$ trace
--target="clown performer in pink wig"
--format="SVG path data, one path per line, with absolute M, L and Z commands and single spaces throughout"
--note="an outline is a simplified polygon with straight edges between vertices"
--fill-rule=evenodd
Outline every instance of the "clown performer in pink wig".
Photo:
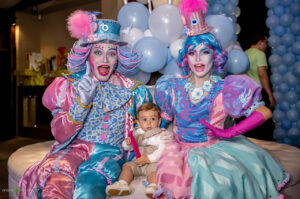
M 125 155 L 121 147 L 122 142 L 129 132 L 134 129 L 135 109 L 145 102 L 151 102 L 152 98 L 148 89 L 137 82 L 121 75 L 134 69 L 141 60 L 141 56 L 130 48 L 119 47 L 127 43 L 120 42 L 120 24 L 116 21 L 96 18 L 97 12 L 89 12 L 78 10 L 71 14 L 68 20 L 68 28 L 72 37 L 79 39 L 73 46 L 68 56 L 67 68 L 71 74 L 56 78 L 46 90 L 43 97 L 43 104 L 52 112 L 53 118 L 51 122 L 52 133 L 56 141 L 44 159 L 27 170 L 19 182 L 20 190 L 18 194 L 19 198 L 95 198 L 100 199 L 106 196 L 105 190 L 106 186 L 116 181 L 121 171 L 122 166 L 125 161 Z
M 173 122 L 174 127 L 175 139 L 167 145 L 157 164 L 157 183 L 159 188 L 155 194 L 156 198 L 195 199 L 252 199 L 283 198 L 284 196 L 279 192 L 289 180 L 289 174 L 284 172 L 279 164 L 265 151 L 248 140 L 242 134 L 260 125 L 272 116 L 271 112 L 261 101 L 261 87 L 250 78 L 244 75 L 235 75 L 227 76 L 224 80 L 215 74 L 222 70 L 227 60 L 227 54 L 216 39 L 210 32 L 213 28 L 206 26 L 204 15 L 206 11 L 207 3 L 203 0 L 182 0 L 179 6 L 187 37 L 178 58 L 178 62 L 186 76 L 172 77 L 164 76 L 157 81 L 155 89 L 155 99 L 162 112 L 162 123 Z M 234 117 L 247 116 L 245 120 L 230 128 L 224 129 L 224 121 L 227 115 Z

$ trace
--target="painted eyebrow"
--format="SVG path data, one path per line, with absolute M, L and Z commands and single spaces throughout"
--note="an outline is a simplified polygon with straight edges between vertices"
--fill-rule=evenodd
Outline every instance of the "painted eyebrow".
M 117 48 L 113 47 L 109 47 L 108 50 L 113 50 L 117 51 Z

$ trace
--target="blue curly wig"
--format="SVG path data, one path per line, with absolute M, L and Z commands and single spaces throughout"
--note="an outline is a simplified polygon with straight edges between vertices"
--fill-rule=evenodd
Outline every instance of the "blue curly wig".
M 227 51 L 223 50 L 221 46 L 217 40 L 212 34 L 208 33 L 199 35 L 192 36 L 188 36 L 184 42 L 183 44 L 183 48 L 184 49 L 180 50 L 179 55 L 177 61 L 179 66 L 182 70 L 183 71 L 183 75 L 185 75 L 189 74 L 190 70 L 187 59 L 187 53 L 190 46 L 194 46 L 192 47 L 195 48 L 200 44 L 203 43 L 209 47 L 213 49 L 214 72 L 218 73 L 222 73 L 225 64 L 227 60 Z

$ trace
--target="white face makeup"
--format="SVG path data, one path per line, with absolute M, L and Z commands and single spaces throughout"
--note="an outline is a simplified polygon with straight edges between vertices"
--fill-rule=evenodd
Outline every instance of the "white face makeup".
M 213 53 L 212 49 L 211 49 L 202 43 L 195 47 L 194 49 L 193 46 L 189 47 L 187 55 L 188 63 L 190 68 L 194 75 L 200 78 L 209 77 L 213 64 Z
M 117 47 L 115 44 L 101 43 L 100 42 L 92 45 L 91 51 L 88 60 L 90 64 L 92 72 L 95 78 L 100 81 L 108 81 L 117 63 Z

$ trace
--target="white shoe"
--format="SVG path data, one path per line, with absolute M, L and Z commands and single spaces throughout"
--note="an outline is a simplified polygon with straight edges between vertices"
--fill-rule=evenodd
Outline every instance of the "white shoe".
M 125 182 L 123 180 L 123 182 L 118 181 L 113 184 L 106 187 L 106 191 L 107 195 L 112 196 L 120 196 L 129 195 L 131 192 L 129 185 Z
M 145 195 L 150 198 L 153 198 L 153 194 L 155 193 L 157 189 L 157 185 L 155 184 L 149 184 L 145 191 Z

